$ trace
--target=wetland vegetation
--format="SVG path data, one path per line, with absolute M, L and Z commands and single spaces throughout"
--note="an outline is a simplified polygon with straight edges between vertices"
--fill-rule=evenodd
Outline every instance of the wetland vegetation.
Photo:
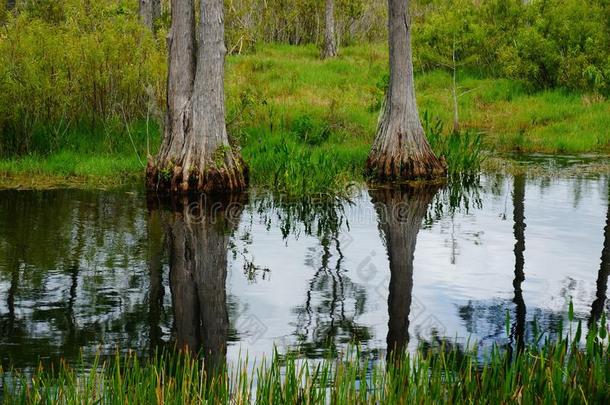
M 610 398 L 607 283 L 610 272 L 610 2 L 603 0 L 200 0 L 5 0 L 0 3 L 0 403 L 80 403 L 607 403 Z M 246 192 L 222 194 L 193 192 L 217 190 Z

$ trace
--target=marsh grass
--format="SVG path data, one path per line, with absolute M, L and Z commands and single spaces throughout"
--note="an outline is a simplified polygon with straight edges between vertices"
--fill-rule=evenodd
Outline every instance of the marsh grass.
M 272 404 L 303 403 L 313 404 L 436 403 L 607 403 L 610 398 L 610 367 L 606 319 L 602 316 L 601 328 L 593 327 L 583 339 L 581 324 L 556 340 L 538 335 L 521 351 L 495 346 L 486 354 L 443 341 L 435 345 L 424 346 L 414 354 L 403 353 L 399 356 L 389 356 L 388 361 L 375 360 L 356 350 L 346 353 L 343 357 L 312 362 L 275 354 L 272 360 L 250 365 L 247 359 L 235 365 L 231 370 L 206 370 L 204 359 L 181 354 L 160 354 L 151 359 L 138 359 L 134 354 L 118 355 L 110 362 L 95 361 L 89 368 L 83 365 L 73 367 L 63 362 L 57 369 L 36 368 L 29 377 L 14 370 L 3 373 L 4 398 L 5 404 L 114 404 L 137 403 L 155 404 L 248 403 Z
M 363 169 L 375 133 L 387 78 L 387 55 L 383 44 L 370 44 L 344 48 L 338 58 L 322 61 L 316 46 L 263 45 L 251 54 L 228 57 L 227 67 L 227 118 L 229 133 L 241 145 L 243 156 L 249 165 L 253 186 L 273 187 L 277 191 L 300 195 L 316 192 L 339 192 L 347 183 L 364 180 Z M 428 120 L 427 135 L 436 152 L 446 157 L 451 173 L 478 170 L 485 152 L 529 152 L 562 153 L 607 152 L 610 148 L 610 103 L 600 95 L 571 93 L 559 89 L 535 92 L 526 85 L 513 80 L 481 77 L 467 71 L 460 72 L 458 82 L 462 96 L 459 101 L 461 133 L 452 135 L 447 128 L 435 129 L 436 122 L 452 122 L 451 78 L 447 72 L 437 71 L 417 72 L 416 79 L 418 101 L 423 121 Z M 54 136 L 45 136 L 45 130 L 32 135 L 36 153 L 22 157 L 9 156 L 0 160 L 0 176 L 56 176 L 63 180 L 84 177 L 105 183 L 130 181 L 142 175 L 141 161 L 145 159 L 148 150 L 155 151 L 160 141 L 159 127 L 141 120 L 127 123 L 119 119 L 92 128 L 81 125 L 65 128 L 50 122 L 46 128 Z

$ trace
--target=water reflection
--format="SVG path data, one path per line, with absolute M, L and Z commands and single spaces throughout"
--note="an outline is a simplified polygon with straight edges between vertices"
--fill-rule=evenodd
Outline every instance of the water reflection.
M 566 328 L 566 310 L 570 298 L 574 300 L 577 320 L 599 319 L 607 304 L 607 287 L 610 270 L 610 231 L 609 188 L 606 178 L 566 179 L 484 176 L 465 187 L 452 184 L 441 190 L 416 188 L 363 190 L 347 200 L 330 197 L 297 201 L 256 194 L 227 200 L 179 201 L 161 204 L 133 191 L 91 192 L 68 190 L 41 192 L 0 192 L 0 358 L 3 365 L 30 366 L 64 357 L 74 361 L 83 353 L 87 362 L 98 352 L 112 356 L 118 348 L 147 356 L 159 348 L 177 346 L 208 355 L 211 364 L 234 360 L 245 351 L 257 358 L 277 350 L 313 358 L 340 353 L 349 342 L 359 343 L 364 351 L 376 357 L 387 348 L 413 349 L 423 343 L 476 341 L 486 348 L 494 342 L 519 351 L 532 337 L 534 321 L 551 336 Z M 506 311 L 511 328 L 506 334 Z
M 229 332 L 229 315 L 227 307 L 226 281 L 227 277 L 227 254 L 232 234 L 238 224 L 245 201 L 244 196 L 236 195 L 214 197 L 202 195 L 196 198 L 181 197 L 165 204 L 162 214 L 166 231 L 166 238 L 169 249 L 169 276 L 174 318 L 175 345 L 180 349 L 203 355 L 207 372 L 218 370 L 225 362 Z M 151 203 L 153 215 L 155 209 Z
M 610 272 L 610 183 L 608 189 L 608 206 L 604 231 L 604 240 L 601 258 L 601 262 L 596 281 L 596 295 L 591 307 L 591 311 L 589 323 L 594 323 L 599 320 L 606 309 L 605 307 L 607 299 L 608 279 Z
M 86 358 L 100 348 L 112 350 L 119 344 L 127 349 L 134 346 L 146 347 L 148 339 L 143 308 L 138 304 L 144 301 L 141 291 L 148 291 L 143 273 L 144 262 L 140 248 L 146 237 L 146 223 L 140 201 L 130 194 L 66 191 L 26 192 L 4 191 L 0 194 L 0 360 L 5 367 L 9 361 L 19 365 L 32 365 L 42 361 L 56 361 L 61 357 L 78 358 L 83 350 Z
M 368 327 L 358 322 L 358 318 L 363 314 L 367 298 L 365 289 L 351 278 L 343 266 L 344 257 L 341 247 L 341 241 L 337 234 L 328 233 L 328 228 L 320 239 L 321 252 L 316 249 L 311 249 L 306 260 L 314 271 L 308 283 L 304 303 L 295 307 L 293 311 L 297 316 L 294 335 L 296 339 L 292 345 L 293 350 L 307 357 L 319 357 L 337 353 L 347 343 L 365 344 L 371 339 L 371 333 Z
M 515 263 L 513 286 L 514 290 L 514 295 L 513 302 L 515 305 L 515 321 L 511 331 L 510 340 L 516 340 L 516 346 L 518 351 L 524 350 L 525 340 L 526 306 L 523 296 L 522 285 L 525 279 L 524 267 L 525 265 L 524 253 L 525 249 L 525 205 L 524 201 L 525 197 L 525 179 L 524 175 L 516 175 L 513 184 L 513 213 L 515 245 L 514 247 Z
M 428 211 L 429 206 L 439 188 L 438 186 L 431 185 L 427 186 L 404 186 L 391 189 L 387 188 L 374 189 L 370 190 L 371 198 L 379 215 L 379 228 L 386 245 L 389 262 L 390 273 L 388 303 L 388 316 L 387 351 L 389 357 L 394 353 L 402 353 L 407 347 L 409 339 L 409 317 L 411 309 L 413 288 L 413 263 L 418 233 L 423 219 Z

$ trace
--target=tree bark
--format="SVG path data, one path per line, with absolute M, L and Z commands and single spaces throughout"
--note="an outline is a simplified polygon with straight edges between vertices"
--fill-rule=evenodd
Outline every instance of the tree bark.
M 179 348 L 190 352 L 195 355 L 200 354 L 204 356 L 205 368 L 208 373 L 215 373 L 224 367 L 226 354 L 229 324 L 226 294 L 227 255 L 231 234 L 238 224 L 244 202 L 236 196 L 225 196 L 224 200 L 207 200 L 204 196 L 198 200 L 189 200 L 185 198 L 173 203 L 172 212 L 168 221 L 167 234 L 170 247 L 170 281 L 175 321 L 176 344 Z
M 139 14 L 143 22 L 149 29 L 153 30 L 155 20 L 160 17 L 161 11 L 161 0 L 139 0 Z
M 172 25 L 169 38 L 169 63 L 166 123 L 164 137 L 158 156 L 149 160 L 147 171 L 147 184 L 150 189 L 175 193 L 226 191 L 233 191 L 245 188 L 248 182 L 247 169 L 238 151 L 230 145 L 225 122 L 224 63 L 226 50 L 224 43 L 224 23 L 223 0 L 201 0 L 200 19 L 198 41 L 195 40 L 194 8 L 192 0 L 172 0 Z
M 409 0 L 388 0 L 389 12 L 388 31 L 389 35 L 390 79 L 388 92 L 374 142 L 367 161 L 367 169 L 370 176 L 380 180 L 392 180 L 429 179 L 445 176 L 446 164 L 435 156 L 426 138 L 419 118 L 415 95 L 411 45 L 411 29 L 408 14 Z
M 408 186 L 397 189 L 382 189 L 370 191 L 372 200 L 376 207 L 379 219 L 379 227 L 386 246 L 390 269 L 390 277 L 388 303 L 388 312 L 389 316 L 387 342 L 388 361 L 398 359 L 406 349 L 409 339 L 409 318 L 412 300 L 413 280 L 413 263 L 417 237 L 421 224 L 431 202 L 439 187 L 429 184 L 429 185 L 413 187 Z
M 337 41 L 335 31 L 334 6 L 334 0 L 326 0 L 325 15 L 325 34 L 324 49 L 322 55 L 323 58 L 331 58 L 337 56 Z

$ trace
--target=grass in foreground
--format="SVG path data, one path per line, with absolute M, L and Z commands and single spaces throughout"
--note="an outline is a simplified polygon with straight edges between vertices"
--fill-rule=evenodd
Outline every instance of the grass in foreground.
M 371 362 L 358 352 L 341 360 L 328 360 L 312 363 L 276 356 L 271 362 L 253 366 L 253 371 L 247 372 L 248 364 L 243 364 L 230 374 L 223 372 L 206 372 L 200 360 L 184 355 L 168 355 L 141 361 L 132 355 L 117 359 L 111 364 L 94 364 L 92 369 L 73 368 L 63 363 L 58 370 L 37 369 L 29 379 L 14 372 L 3 374 L 5 404 L 92 404 L 96 403 L 113 404 L 137 403 L 153 404 L 250 403 L 255 400 L 261 404 L 290 404 L 439 403 L 607 403 L 610 399 L 610 363 L 605 319 L 601 319 L 603 328 L 589 333 L 583 346 L 572 343 L 580 340 L 580 324 L 575 335 L 552 342 L 548 340 L 541 344 L 533 343 L 517 354 L 496 347 L 485 357 L 474 351 L 462 351 L 457 345 L 443 344 L 433 349 L 421 350 L 414 356 L 406 355 L 386 362 Z

